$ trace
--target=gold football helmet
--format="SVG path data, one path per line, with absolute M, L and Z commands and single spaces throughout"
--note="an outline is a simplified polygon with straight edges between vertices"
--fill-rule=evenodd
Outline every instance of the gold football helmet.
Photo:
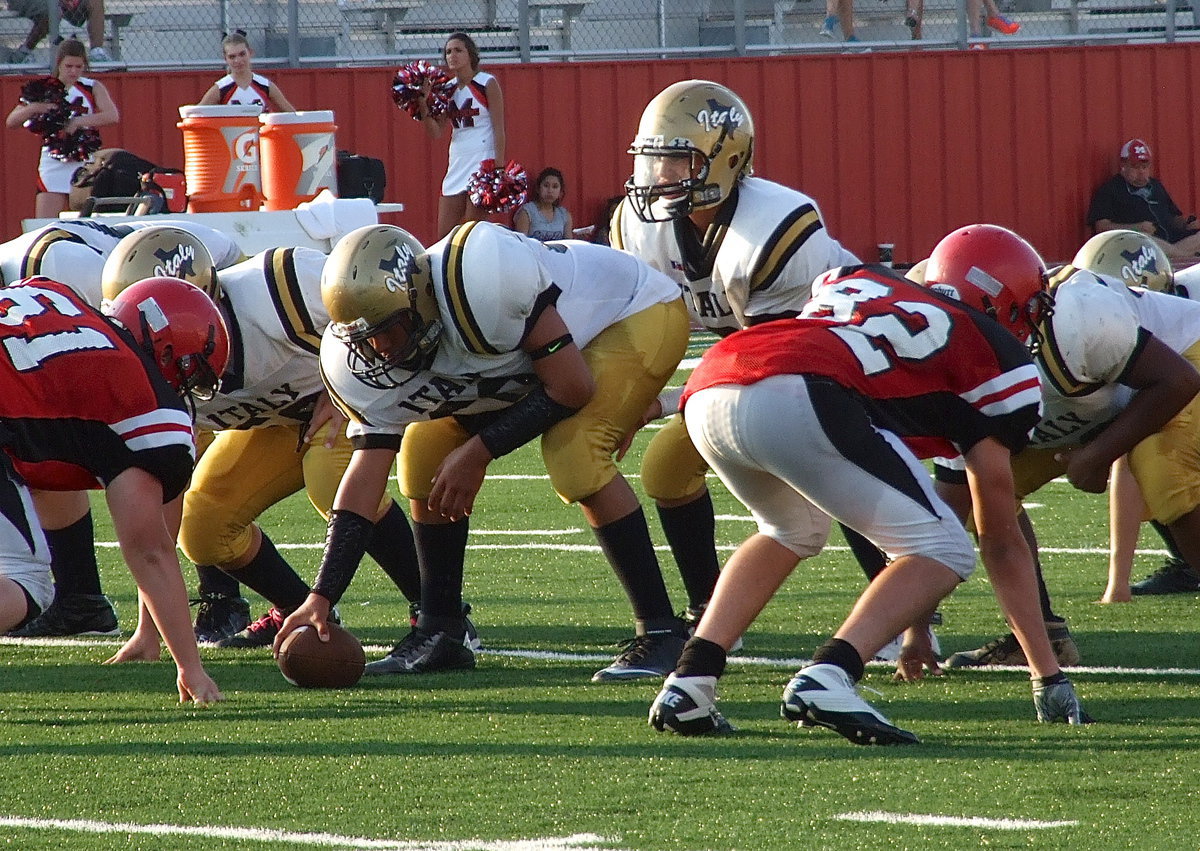
M 738 181 L 752 170 L 754 130 L 752 118 L 743 100 L 724 85 L 702 80 L 688 80 L 672 84 L 652 99 L 643 112 L 636 136 L 627 153 L 634 154 L 634 172 L 625 185 L 625 190 L 637 215 L 644 221 L 659 222 L 690 216 L 693 211 L 717 206 L 729 197 Z
M 126 288 L 137 282 L 148 278 L 169 277 L 181 279 L 198 287 L 216 301 L 220 293 L 215 263 L 209 250 L 197 236 L 180 227 L 165 225 L 156 225 L 137 230 L 121 239 L 107 259 L 103 268 L 101 285 L 104 299 L 111 301 Z
M 1119 279 L 1128 286 L 1135 286 L 1159 292 L 1171 293 L 1174 289 L 1173 270 L 1169 259 L 1157 242 L 1148 235 L 1133 230 L 1113 230 L 1100 233 L 1090 238 L 1079 250 L 1071 263 L 1075 267 Z
M 371 386 L 386 390 L 399 382 L 388 374 L 394 368 L 415 370 L 433 356 L 442 332 L 428 256 L 420 242 L 405 230 L 391 225 L 370 225 L 354 230 L 337 242 L 324 266 L 321 284 L 321 296 L 331 321 L 332 334 L 348 347 L 347 364 L 352 373 Z

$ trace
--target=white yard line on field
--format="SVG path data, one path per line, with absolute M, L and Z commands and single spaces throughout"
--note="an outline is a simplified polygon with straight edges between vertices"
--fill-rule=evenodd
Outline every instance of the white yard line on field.
M 208 838 L 243 840 L 346 849 L 376 849 L 380 851 L 541 851 L 545 849 L 552 851 L 616 851 L 608 843 L 613 841 L 594 834 L 578 834 L 570 836 L 511 840 L 462 840 L 427 842 L 347 836 L 325 833 L 309 833 L 261 828 L 120 823 L 85 820 L 38 819 L 0 816 L 0 826 L 5 827 L 103 834 L 146 834 L 156 836 L 196 836 Z
M 477 654 L 542 661 L 589 662 L 604 662 L 612 660 L 614 652 L 579 652 L 551 651 L 522 648 L 504 648 L 485 645 Z M 115 647 L 121 644 L 123 637 L 82 636 L 55 638 L 15 638 L 0 635 L 0 646 L 29 647 Z M 1063 669 L 1071 673 L 1124 676 L 1155 676 L 1200 677 L 1200 669 L 1174 668 L 1142 668 L 1111 666 L 1073 666 Z M 729 664 L 734 666 L 765 667 L 795 670 L 810 664 L 812 659 L 800 657 L 767 657 L 738 654 L 729 656 Z M 1027 674 L 1029 669 L 1019 666 L 993 665 L 969 669 L 973 672 L 991 673 L 1019 672 Z M 391 645 L 366 644 L 363 650 L 369 655 L 387 654 L 392 649 Z M 894 669 L 894 662 L 869 662 L 867 667 Z M 234 653 L 244 653 L 248 651 L 238 650 Z
M 833 817 L 837 820 L 871 823 L 906 824 L 931 826 L 965 827 L 1004 830 L 1018 830 L 1047 829 L 1078 826 L 1079 822 L 1074 820 L 1050 821 L 1004 818 L 960 817 L 920 814 L 906 814 L 875 811 L 845 813 Z

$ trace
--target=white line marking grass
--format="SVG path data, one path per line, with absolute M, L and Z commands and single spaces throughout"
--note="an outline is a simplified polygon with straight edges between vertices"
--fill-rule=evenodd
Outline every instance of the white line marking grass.
M 477 654 L 542 661 L 593 662 L 610 662 L 614 652 L 593 653 L 537 650 L 522 648 L 503 648 L 484 646 Z M 126 639 L 119 637 L 14 638 L 0 635 L 0 646 L 37 647 L 113 647 L 119 645 Z M 1071 673 L 1106 675 L 1200 677 L 1200 669 L 1172 668 L 1139 668 L 1110 666 L 1074 666 L 1063 669 Z M 729 664 L 756 667 L 766 667 L 796 670 L 811 664 L 811 659 L 800 657 L 787 658 L 767 657 L 734 654 L 729 657 Z M 994 665 L 969 669 L 973 672 L 991 673 L 996 672 L 1015 672 L 1028 673 L 1027 667 Z M 363 647 L 368 654 L 387 654 L 393 646 L 368 644 Z M 894 662 L 867 662 L 868 667 L 894 669 Z M 210 648 L 214 645 L 200 645 Z
M 904 814 L 873 811 L 845 813 L 835 816 L 835 820 L 872 823 L 907 824 L 926 826 L 966 827 L 1002 830 L 1025 830 L 1048 829 L 1077 826 L 1079 822 L 1074 820 L 1048 821 L 1002 818 L 962 817 L 916 814 Z
M 609 844 L 612 840 L 593 834 L 577 834 L 569 836 L 511 840 L 462 840 L 426 842 L 346 836 L 326 833 L 307 833 L 260 828 L 155 824 L 115 823 L 87 820 L 38 819 L 0 816 L 0 826 L 4 827 L 102 834 L 146 834 L 156 836 L 197 836 L 209 838 L 244 840 L 347 849 L 375 849 L 379 851 L 540 851 L 544 848 L 548 851 L 617 851 Z

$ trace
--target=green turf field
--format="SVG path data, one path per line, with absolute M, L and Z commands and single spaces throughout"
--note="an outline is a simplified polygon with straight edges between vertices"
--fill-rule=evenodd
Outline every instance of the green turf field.
M 1072 678 L 1097 724 L 1085 728 L 1035 724 L 1026 673 L 1015 670 L 956 672 L 942 679 L 895 686 L 884 667 L 869 668 L 866 697 L 894 721 L 924 739 L 920 747 L 858 748 L 825 729 L 798 729 L 778 718 L 779 695 L 793 672 L 841 621 L 863 582 L 836 531 L 828 551 L 800 567 L 749 634 L 723 681 L 721 708 L 740 731 L 723 738 L 687 739 L 654 732 L 645 721 L 657 684 L 592 685 L 588 677 L 618 651 L 612 645 L 632 633 L 627 604 L 576 509 L 563 506 L 550 491 L 535 451 L 528 447 L 496 463 L 474 515 L 466 594 L 485 645 L 476 672 L 364 681 L 350 691 L 301 691 L 284 682 L 267 651 L 203 650 L 204 660 L 229 700 L 205 709 L 176 705 L 169 663 L 100 667 L 116 642 L 0 643 L 0 847 L 19 849 L 282 849 L 288 848 L 465 849 L 900 849 L 919 848 L 1192 849 L 1200 847 L 1200 673 L 1196 595 L 1138 599 L 1127 605 L 1098 606 L 1105 570 L 1105 501 L 1054 482 L 1029 501 L 1056 607 L 1069 619 L 1084 659 Z M 377 657 L 407 629 L 407 605 L 368 561 L 340 607 L 347 625 Z M 974 647 L 1001 632 L 1001 620 L 986 581 L 979 574 L 941 605 L 946 624 L 937 631 L 946 652 Z M 263 523 L 305 577 L 315 573 L 325 526 L 301 497 L 266 515 Z M 133 586 L 110 545 L 102 550 L 104 581 L 128 634 L 137 610 Z M 745 512 L 713 481 L 722 545 L 730 549 L 752 531 Z M 1134 577 L 1159 566 L 1158 542 L 1146 534 Z M 669 553 L 661 552 L 665 576 L 680 608 L 684 599 Z M 113 541 L 100 509 L 98 538 Z M 636 475 L 637 453 L 622 468 Z

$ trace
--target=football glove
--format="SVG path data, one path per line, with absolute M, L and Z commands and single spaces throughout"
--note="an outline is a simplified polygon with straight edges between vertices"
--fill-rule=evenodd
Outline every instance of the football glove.
M 1072 725 L 1092 723 L 1093 719 L 1084 711 L 1072 685 L 1065 675 L 1060 672 L 1048 677 L 1036 677 L 1031 680 L 1033 698 L 1038 722 L 1065 722 Z

